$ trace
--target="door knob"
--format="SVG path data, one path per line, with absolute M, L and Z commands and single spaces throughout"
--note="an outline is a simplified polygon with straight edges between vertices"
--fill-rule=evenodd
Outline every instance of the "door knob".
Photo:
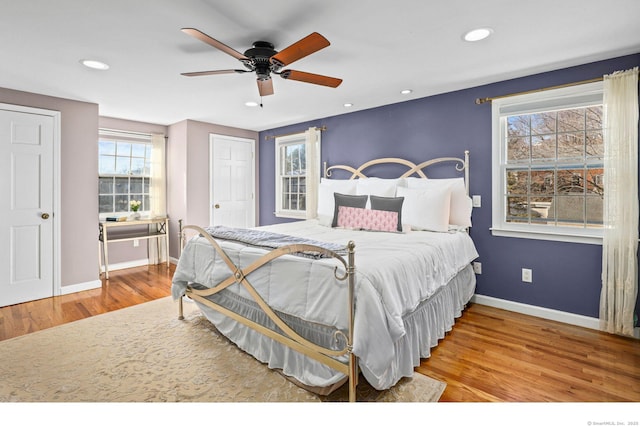
M 219 204 L 215 204 L 214 207 L 215 209 L 219 209 L 220 207 L 220 205 Z
M 47 219 L 49 218 L 49 214 L 47 213 L 42 213 L 41 216 L 41 218 L 46 220 Z

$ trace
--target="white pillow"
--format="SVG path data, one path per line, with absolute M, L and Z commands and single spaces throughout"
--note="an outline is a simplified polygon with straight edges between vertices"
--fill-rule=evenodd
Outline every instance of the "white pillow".
M 357 188 L 356 195 L 372 195 L 382 197 L 395 197 L 396 193 L 396 189 L 401 180 L 400 178 L 396 179 L 386 179 L 373 177 L 371 178 L 365 178 L 357 179 Z M 370 202 L 368 199 L 366 208 L 370 208 Z
M 423 230 L 441 232 L 447 232 L 449 228 L 449 221 L 451 197 L 451 192 L 449 188 L 445 186 L 436 186 L 429 188 L 412 188 L 398 187 L 396 193 L 397 197 L 404 197 L 402 209 L 402 223 L 416 230 Z
M 346 180 L 321 178 L 321 181 L 318 190 L 318 196 L 317 217 L 320 225 L 331 227 L 333 219 L 335 206 L 334 195 L 335 192 L 349 195 L 356 195 L 357 184 L 357 180 Z
M 450 189 L 451 193 L 451 202 L 449 218 L 449 224 L 464 227 L 471 227 L 472 204 L 472 200 L 466 193 L 465 183 L 463 178 L 438 179 L 429 179 L 410 177 L 406 179 L 408 188 L 426 188 L 445 187 Z

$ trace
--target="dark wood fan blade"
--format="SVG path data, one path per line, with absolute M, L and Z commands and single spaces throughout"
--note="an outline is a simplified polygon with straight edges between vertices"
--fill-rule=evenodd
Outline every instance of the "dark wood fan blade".
M 248 72 L 250 71 L 238 69 L 229 69 L 227 70 L 217 70 L 207 71 L 193 72 L 181 73 L 181 75 L 190 77 L 197 76 L 215 75 L 224 74 L 243 73 Z
M 282 78 L 304 82 L 320 85 L 336 88 L 342 83 L 342 79 L 335 78 L 311 73 L 293 70 L 285 70 L 280 73 L 280 75 Z
M 192 28 L 182 28 L 181 31 L 206 43 L 230 55 L 239 60 L 247 60 L 248 58 L 243 54 L 239 52 L 219 41 L 196 29 Z
M 263 80 L 259 79 L 257 79 L 257 83 L 260 96 L 265 96 L 272 95 L 274 94 L 273 83 L 272 79 Z
M 318 33 L 315 32 L 284 49 L 270 58 L 271 62 L 281 67 L 288 65 L 298 60 L 322 49 L 330 45 L 330 42 L 324 37 Z

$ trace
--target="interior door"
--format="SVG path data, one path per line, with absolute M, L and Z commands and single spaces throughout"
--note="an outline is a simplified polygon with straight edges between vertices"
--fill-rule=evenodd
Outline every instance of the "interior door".
M 210 224 L 215 225 L 222 225 L 245 228 L 255 226 L 255 140 L 219 135 L 210 135 L 211 171 L 211 207 Z
M 54 146 L 56 139 L 56 127 L 59 116 L 35 113 L 40 110 L 20 108 L 11 111 L 11 106 L 0 105 L 0 201 L 0 287 L 0 306 L 4 306 L 47 297 L 54 296 Z

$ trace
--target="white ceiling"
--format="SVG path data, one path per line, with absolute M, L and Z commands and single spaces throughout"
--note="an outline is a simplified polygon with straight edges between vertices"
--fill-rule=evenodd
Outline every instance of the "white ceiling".
M 543 0 L 525 1 L 503 0 L 321 0 L 0 0 L 0 87 L 26 91 L 99 104 L 100 115 L 166 125 L 190 119 L 258 131 L 314 119 L 360 110 L 627 54 L 640 52 L 640 0 Z M 274 77 L 274 95 L 263 98 L 263 107 L 246 108 L 245 101 L 260 101 L 253 73 L 194 77 L 180 76 L 185 72 L 243 67 L 236 59 L 179 31 L 184 27 L 194 27 L 242 53 L 258 40 L 270 41 L 279 51 L 314 31 L 324 35 L 332 45 L 285 67 L 344 79 L 342 85 L 335 89 Z M 473 44 L 461 40 L 463 32 L 479 26 L 493 27 L 493 37 Z M 111 65 L 108 71 L 87 70 L 78 62 L 85 58 L 98 59 Z M 409 96 L 399 94 L 405 87 L 414 90 Z M 342 105 L 347 102 L 355 104 L 349 110 Z

